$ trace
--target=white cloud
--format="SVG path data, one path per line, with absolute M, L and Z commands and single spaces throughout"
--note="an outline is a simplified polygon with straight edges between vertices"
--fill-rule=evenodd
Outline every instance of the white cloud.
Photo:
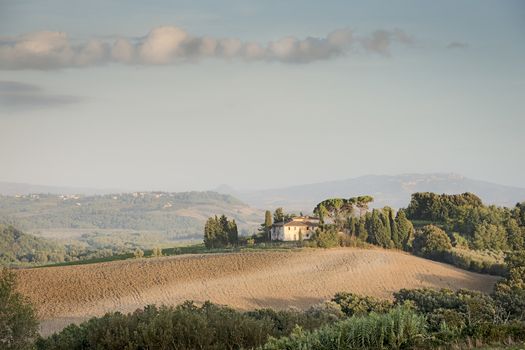
M 216 52 L 218 45 L 217 40 L 214 38 L 208 37 L 204 37 L 197 41 L 198 43 L 198 53 L 204 56 L 214 56 Z
M 127 63 L 131 63 L 135 61 L 136 57 L 136 51 L 135 46 L 131 44 L 129 40 L 122 38 L 118 38 L 115 42 L 112 47 L 111 52 L 111 59 L 118 62 Z
M 222 56 L 231 58 L 234 57 L 240 56 L 241 53 L 242 43 L 239 39 L 231 38 L 227 38 L 225 39 L 221 39 L 219 42 L 219 51 Z
M 151 65 L 160 65 L 195 60 L 208 57 L 225 58 L 231 59 L 275 61 L 290 63 L 307 63 L 320 60 L 325 60 L 348 53 L 350 49 L 387 55 L 393 43 L 411 44 L 414 40 L 401 30 L 388 31 L 384 30 L 376 31 L 369 36 L 357 37 L 351 29 L 341 29 L 331 32 L 325 37 L 308 37 L 302 40 L 290 35 L 264 45 L 257 42 L 244 42 L 236 38 L 217 38 L 206 36 L 200 37 L 191 35 L 183 29 L 173 26 L 163 26 L 152 29 L 146 36 L 138 39 L 119 38 L 113 42 L 97 39 L 92 39 L 74 46 L 65 33 L 46 31 L 32 33 L 10 38 L 0 38 L 0 69 L 55 69 L 69 67 L 84 67 L 112 62 L 124 64 Z
M 178 57 L 184 56 L 184 47 L 183 45 L 188 38 L 188 34 L 183 30 L 177 27 L 163 26 L 154 29 L 148 34 L 143 42 L 139 44 L 138 50 L 141 63 L 150 64 L 166 64 L 174 61 Z

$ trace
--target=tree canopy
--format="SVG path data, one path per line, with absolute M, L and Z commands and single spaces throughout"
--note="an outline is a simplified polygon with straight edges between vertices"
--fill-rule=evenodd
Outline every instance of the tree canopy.
M 348 218 L 353 215 L 356 209 L 358 208 L 360 217 L 368 208 L 368 204 L 374 200 L 371 196 L 360 196 L 358 197 L 353 197 L 348 199 L 342 198 L 333 198 L 327 199 L 317 204 L 313 212 L 320 218 L 323 223 L 326 218 L 329 218 L 339 230 L 343 229 Z
M 222 247 L 230 245 L 236 245 L 238 242 L 238 231 L 236 222 L 233 220 L 230 221 L 224 214 L 219 217 L 210 217 L 207 221 L 205 225 L 204 232 L 204 242 L 206 247 L 211 248 Z
M 38 325 L 35 312 L 29 302 L 20 293 L 16 292 L 16 275 L 6 268 L 0 268 L 0 348 L 7 350 L 16 350 L 33 349 L 32 345 L 37 335 Z

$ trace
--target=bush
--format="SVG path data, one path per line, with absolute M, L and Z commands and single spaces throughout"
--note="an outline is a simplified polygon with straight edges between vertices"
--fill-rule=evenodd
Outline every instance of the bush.
M 438 258 L 442 257 L 444 253 L 452 248 L 450 239 L 444 231 L 435 225 L 426 225 L 421 230 L 417 231 L 413 243 L 413 251 L 417 254 L 425 257 L 434 258 Z
M 16 275 L 4 267 L 0 271 L 0 349 L 7 350 L 16 350 L 31 349 L 33 342 L 37 335 L 38 324 L 35 313 L 30 303 L 20 294 L 16 290 Z
M 501 256 L 498 254 L 485 251 L 476 251 L 465 249 L 453 248 L 450 250 L 442 253 L 440 260 L 466 270 L 474 271 L 475 272 L 501 276 L 505 276 L 508 272 Z
M 525 321 L 525 251 L 516 251 L 507 255 L 505 261 L 509 269 L 509 273 L 506 279 L 500 281 L 496 284 L 493 296 L 500 307 L 505 310 L 509 318 Z
M 267 320 L 258 320 L 229 308 L 206 303 L 200 308 L 189 301 L 175 308 L 148 306 L 131 314 L 110 313 L 100 318 L 94 318 L 78 326 L 69 326 L 61 332 L 46 339 L 40 339 L 37 344 L 38 349 L 176 349 L 229 349 L 252 348 L 263 344 L 272 330 L 272 324 Z
M 468 240 L 459 233 L 455 232 L 453 232 L 452 235 L 452 244 L 455 248 L 468 249 L 469 246 L 468 241 Z
M 284 310 L 278 311 L 271 309 L 261 309 L 248 312 L 247 315 L 255 319 L 268 321 L 273 325 L 271 333 L 274 336 L 285 336 L 290 334 L 298 324 L 302 329 L 313 330 L 327 324 L 335 322 L 341 319 L 345 316 L 339 305 L 331 302 L 326 302 L 312 307 L 306 311 L 292 310 Z
M 139 248 L 138 248 L 133 252 L 133 256 L 136 258 L 140 258 L 144 257 L 144 252 Z
M 371 312 L 382 313 L 388 312 L 393 306 L 391 302 L 389 301 L 367 296 L 362 296 L 351 293 L 337 293 L 331 300 L 341 307 L 341 311 L 348 316 L 361 315 L 365 315 Z
M 72 325 L 46 339 L 38 339 L 37 348 L 41 350 L 112 349 L 246 349 L 262 346 L 270 336 L 288 336 L 296 325 L 312 330 L 338 321 L 344 316 L 338 306 L 331 303 L 323 304 L 304 312 L 299 310 L 279 311 L 268 309 L 258 310 L 244 313 L 207 302 L 200 308 L 192 302 L 186 302 L 176 307 L 165 307 L 148 306 L 131 314 L 109 313 L 102 317 L 92 319 L 78 326 Z
M 159 247 L 154 247 L 152 250 L 151 256 L 154 257 L 159 257 L 163 256 L 163 253 L 161 248 Z
M 372 245 L 354 236 L 346 234 L 344 234 L 339 236 L 339 245 L 343 247 L 347 247 L 362 248 L 372 247 Z
M 323 230 L 319 229 L 316 230 L 315 241 L 318 247 L 325 248 L 329 248 L 339 246 L 339 235 L 335 228 L 328 228 Z
M 478 292 L 466 290 L 453 291 L 448 289 L 434 290 L 425 288 L 409 290 L 403 289 L 394 294 L 396 304 L 412 303 L 417 311 L 422 313 L 428 315 L 430 329 L 435 332 L 439 331 L 444 323 L 458 331 L 464 335 L 476 335 L 483 328 L 489 327 L 493 324 L 502 321 L 502 315 L 501 310 L 492 298 L 488 295 Z

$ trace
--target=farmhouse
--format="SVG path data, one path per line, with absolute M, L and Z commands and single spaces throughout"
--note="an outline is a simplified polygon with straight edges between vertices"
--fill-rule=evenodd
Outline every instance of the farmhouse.
M 285 222 L 277 222 L 272 225 L 271 232 L 271 240 L 291 241 L 295 241 L 303 239 L 309 239 L 312 235 L 312 234 L 319 225 L 319 219 L 314 217 L 302 216 L 293 218 L 291 221 Z

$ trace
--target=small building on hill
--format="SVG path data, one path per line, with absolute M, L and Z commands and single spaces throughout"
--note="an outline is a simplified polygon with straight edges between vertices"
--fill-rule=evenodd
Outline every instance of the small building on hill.
M 319 219 L 314 217 L 306 216 L 294 217 L 291 221 L 285 222 L 277 222 L 272 225 L 271 232 L 271 240 L 292 241 L 297 241 L 303 239 L 309 239 L 312 235 L 315 230 L 319 225 Z

